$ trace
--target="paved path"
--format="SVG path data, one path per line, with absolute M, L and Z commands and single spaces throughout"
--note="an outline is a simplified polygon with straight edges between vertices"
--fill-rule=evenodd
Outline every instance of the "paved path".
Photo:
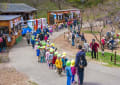
M 29 76 L 31 80 L 35 81 L 39 85 L 66 85 L 66 77 L 64 76 L 60 77 L 60 76 L 56 74 L 54 70 L 49 70 L 47 64 L 39 64 L 37 61 L 36 53 L 35 52 L 33 48 L 32 50 L 32 47 L 27 45 L 25 40 L 23 38 L 22 42 L 21 42 L 15 46 L 13 48 L 10 52 L 9 54 L 10 60 L 11 62 L 9 63 L 19 71 Z M 120 83 L 120 69 L 114 68 L 105 67 L 100 65 L 89 62 L 88 66 L 85 71 L 85 84 L 83 85 L 119 85 Z M 50 39 L 53 39 L 57 37 L 63 33 L 63 31 L 62 31 L 58 33 L 54 33 L 52 38 Z M 66 31 L 65 29 L 64 31 Z

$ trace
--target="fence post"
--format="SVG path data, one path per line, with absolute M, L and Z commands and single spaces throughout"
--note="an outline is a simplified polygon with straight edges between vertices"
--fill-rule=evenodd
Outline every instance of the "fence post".
M 111 63 L 113 60 L 112 55 L 111 57 Z
M 116 63 L 116 52 L 115 50 L 114 62 L 115 65 Z

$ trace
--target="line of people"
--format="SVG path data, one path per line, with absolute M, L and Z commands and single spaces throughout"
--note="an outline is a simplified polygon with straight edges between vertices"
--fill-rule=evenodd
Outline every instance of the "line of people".
M 75 80 L 75 76 L 78 72 L 76 71 L 78 70 L 80 71 L 78 75 L 78 78 L 80 82 L 79 83 L 78 81 L 79 85 L 82 85 L 83 83 L 83 73 L 84 75 L 83 70 L 85 65 L 86 67 L 86 62 L 84 63 L 82 62 L 85 61 L 86 61 L 85 58 L 84 57 L 83 60 L 83 61 L 81 61 L 81 62 L 82 65 L 78 65 L 80 61 L 77 60 L 79 60 L 78 58 L 79 56 L 80 55 L 76 56 L 76 60 L 74 60 L 74 59 L 70 61 L 67 57 L 67 56 L 66 52 L 65 52 L 61 54 L 57 52 L 57 48 L 55 48 L 55 44 L 50 42 L 49 39 L 48 35 L 46 41 L 45 38 L 46 35 L 41 37 L 43 38 L 41 39 L 40 35 L 44 33 L 36 34 L 37 35 L 32 34 L 32 36 L 30 36 L 29 32 L 27 35 L 26 35 L 28 39 L 27 40 L 28 44 L 30 43 L 29 38 L 31 37 L 31 40 L 32 48 L 34 48 L 36 52 L 36 56 L 38 57 L 38 63 L 47 63 L 50 70 L 51 69 L 55 69 L 56 72 L 60 75 L 63 73 L 61 72 L 66 73 L 67 79 L 67 85 L 69 85 L 73 84 L 73 85 L 77 82 Z M 83 55 L 85 57 L 85 55 L 83 53 L 84 53 L 83 49 L 81 52 Z M 79 68 L 78 69 L 75 67 L 79 67 Z M 48 32 L 47 34 L 49 34 Z M 75 64 L 76 62 L 76 66 Z M 82 66 L 80 67 L 78 66 Z M 82 71 L 82 75 L 81 73 Z M 81 60 L 82 60 L 82 59 L 80 59 Z

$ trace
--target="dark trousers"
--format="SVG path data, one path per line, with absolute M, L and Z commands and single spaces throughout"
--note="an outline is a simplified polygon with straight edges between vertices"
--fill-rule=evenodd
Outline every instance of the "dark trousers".
M 96 51 L 94 50 L 93 49 L 91 53 L 92 59 L 95 58 L 96 58 Z
M 30 39 L 27 39 L 28 46 L 30 43 Z
M 83 85 L 84 75 L 84 70 L 80 70 L 82 71 L 78 71 L 78 79 L 79 77 L 78 81 L 80 82 L 77 82 L 81 85 Z

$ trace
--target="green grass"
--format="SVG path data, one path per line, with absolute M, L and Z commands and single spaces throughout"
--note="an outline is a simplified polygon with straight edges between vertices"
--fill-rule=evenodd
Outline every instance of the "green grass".
M 68 2 L 72 3 L 73 6 L 80 8 L 85 8 L 97 6 L 99 3 L 103 3 L 102 2 L 102 0 L 89 0 L 83 3 L 79 0 L 67 0 Z M 103 1 L 106 2 L 104 0 Z M 109 0 L 105 0 L 107 1 Z
M 87 31 L 83 31 L 81 32 L 88 33 L 92 33 L 92 32 L 88 30 Z M 93 31 L 93 33 L 100 33 L 97 31 Z
M 101 52 L 99 52 L 98 55 L 98 60 L 95 61 L 97 61 L 106 63 L 108 63 L 104 65 L 108 66 L 113 67 L 113 66 L 120 67 L 120 55 L 117 55 L 116 58 L 117 64 L 115 66 L 114 61 L 114 53 L 111 53 L 105 52 L 103 57 Z M 89 52 L 87 52 L 86 55 L 87 56 L 91 58 L 91 53 Z M 113 61 L 111 63 L 111 56 L 113 56 Z

